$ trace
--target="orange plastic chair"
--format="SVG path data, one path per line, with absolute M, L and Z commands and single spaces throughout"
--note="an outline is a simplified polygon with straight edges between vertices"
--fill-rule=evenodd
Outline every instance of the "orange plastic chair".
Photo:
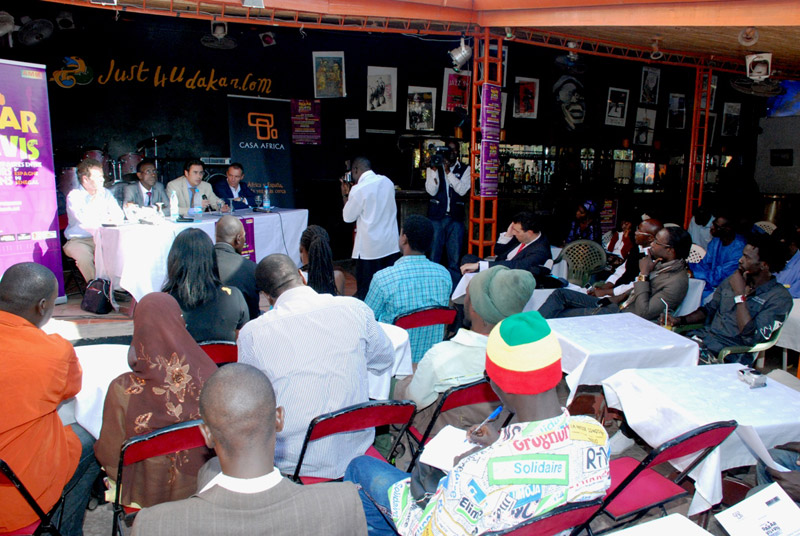
M 238 360 L 238 349 L 235 342 L 225 341 L 205 341 L 198 343 L 211 359 L 219 366 L 230 363 L 236 363 Z

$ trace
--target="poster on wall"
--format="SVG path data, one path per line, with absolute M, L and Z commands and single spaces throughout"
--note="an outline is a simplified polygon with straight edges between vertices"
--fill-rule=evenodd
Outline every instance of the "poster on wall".
M 345 63 L 344 52 L 340 51 L 333 52 L 312 52 L 313 64 L 314 88 L 315 98 L 335 98 L 346 97 L 345 68 Z
M 258 98 L 228 95 L 230 160 L 243 164 L 248 184 L 255 194 L 263 195 L 267 190 L 272 207 L 294 208 L 294 194 L 291 161 L 292 124 L 290 118 L 290 102 L 286 100 Z
M 406 129 L 416 131 L 430 131 L 434 130 L 435 118 L 436 88 L 409 86 L 407 100 Z
M 642 76 L 640 98 L 640 103 L 645 104 L 656 105 L 658 102 L 658 96 L 660 80 L 660 69 L 646 66 L 642 68 Z
M 615 126 L 625 126 L 627 115 L 627 108 L 628 104 L 629 90 L 617 88 L 609 87 L 605 123 L 606 125 Z
M 585 119 L 586 109 L 584 95 L 584 87 L 582 81 L 571 75 L 562 75 L 556 82 L 553 87 L 553 96 L 562 113 L 563 119 L 561 125 L 569 131 L 573 131 L 582 127 Z
M 741 107 L 741 103 L 729 103 L 725 102 L 723 110 L 723 117 L 721 131 L 721 136 L 738 136 L 739 130 Z
M 304 100 L 292 99 L 290 105 L 291 111 L 292 133 L 292 143 L 303 145 L 321 145 L 321 105 L 320 100 Z
M 397 68 L 385 67 L 368 66 L 367 81 L 367 111 L 388 112 L 396 112 L 397 79 Z
M 0 274 L 12 265 L 22 262 L 34 262 L 44 265 L 54 273 L 58 281 L 59 297 L 65 296 L 58 225 L 56 185 L 55 181 L 47 89 L 46 66 L 0 60 L 0 140 L 2 147 L 0 154 Z
M 443 95 L 441 107 L 441 111 L 454 111 L 458 108 L 468 109 L 469 103 L 469 91 L 471 84 L 471 71 L 462 71 L 458 72 L 449 68 L 444 68 L 443 91 Z
M 637 111 L 634 136 L 634 144 L 641 145 L 651 146 L 653 142 L 654 131 L 656 115 L 656 111 L 654 110 L 643 108 L 638 108 Z
M 718 80 L 718 76 L 712 74 L 711 81 L 711 87 L 709 108 L 710 110 L 714 108 L 715 102 L 716 91 Z M 708 75 L 704 73 L 703 77 L 702 84 L 703 89 L 701 95 L 700 108 L 705 110 L 706 104 L 706 89 L 708 81 Z
M 515 77 L 513 118 L 525 118 L 536 119 L 538 114 L 539 88 L 540 84 L 538 79 L 522 77 Z
M 685 95 L 683 94 L 670 93 L 668 106 L 667 127 L 669 129 L 684 129 L 686 121 L 686 108 Z

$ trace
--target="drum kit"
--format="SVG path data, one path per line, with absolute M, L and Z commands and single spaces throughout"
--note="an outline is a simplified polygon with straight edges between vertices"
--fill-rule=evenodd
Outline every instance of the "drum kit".
M 161 135 L 154 135 L 138 142 L 135 151 L 123 154 L 115 159 L 109 156 L 107 142 L 102 149 L 95 146 L 81 148 L 81 160 L 89 158 L 95 159 L 101 163 L 106 180 L 104 185 L 108 187 L 119 182 L 129 182 L 137 179 L 136 174 L 136 166 L 146 158 L 153 159 L 158 173 L 159 167 L 158 147 L 172 140 L 172 135 L 165 134 Z M 77 167 L 63 167 L 58 182 L 58 190 L 65 195 L 73 189 L 78 187 L 79 183 L 77 173 Z

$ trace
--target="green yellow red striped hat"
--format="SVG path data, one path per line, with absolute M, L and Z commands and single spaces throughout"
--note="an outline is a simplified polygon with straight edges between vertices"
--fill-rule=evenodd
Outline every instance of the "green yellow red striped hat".
M 542 393 L 556 387 L 562 376 L 561 365 L 561 347 L 557 338 L 552 332 L 546 320 L 536 311 L 529 311 L 509 316 L 493 328 L 488 339 L 485 368 L 489 377 L 506 393 L 515 394 L 532 395 Z

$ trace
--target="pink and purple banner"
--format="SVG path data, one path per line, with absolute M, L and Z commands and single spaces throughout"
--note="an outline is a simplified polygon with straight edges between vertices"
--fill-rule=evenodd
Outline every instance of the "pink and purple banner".
M 498 193 L 498 179 L 500 163 L 499 156 L 499 146 L 501 119 L 501 87 L 498 85 L 485 83 L 482 87 L 481 110 L 481 152 L 479 176 L 480 180 L 480 197 L 496 197 Z
M 54 272 L 59 283 L 59 296 L 64 296 L 64 289 L 57 209 L 57 205 L 45 66 L 4 60 L 0 60 L 0 274 L 10 266 L 22 262 L 34 262 L 44 265 Z

